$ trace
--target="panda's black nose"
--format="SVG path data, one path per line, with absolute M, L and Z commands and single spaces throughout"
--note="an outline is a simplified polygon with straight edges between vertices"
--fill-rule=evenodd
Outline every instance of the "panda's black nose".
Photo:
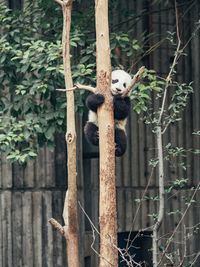
M 116 88 L 117 91 L 120 92 L 121 92 L 121 89 L 120 88 Z

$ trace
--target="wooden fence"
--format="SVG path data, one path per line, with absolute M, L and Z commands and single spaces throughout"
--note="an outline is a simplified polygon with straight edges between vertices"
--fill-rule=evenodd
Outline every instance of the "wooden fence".
M 29 162 L 26 168 L 8 162 L 2 154 L 0 164 L 0 267 L 41 267 L 57 267 L 66 266 L 66 246 L 63 239 L 48 223 L 48 219 L 53 217 L 62 223 L 62 213 L 64 197 L 67 188 L 66 157 L 66 150 L 63 135 L 55 136 L 55 148 L 53 152 L 45 148 L 40 150 L 39 155 L 36 161 Z M 148 163 L 156 154 L 155 137 L 148 126 L 132 111 L 127 128 L 128 140 L 128 149 L 123 158 L 117 160 L 116 172 L 117 172 L 118 229 L 120 233 L 139 230 L 147 228 L 153 224 L 153 218 L 149 215 L 157 212 L 158 201 L 154 200 L 158 193 L 158 181 L 156 171 L 152 174 L 150 185 L 147 191 L 145 200 L 141 203 L 139 202 L 151 175 L 151 168 Z M 173 55 L 173 51 L 168 41 L 163 41 L 167 31 L 175 31 L 175 23 L 174 10 L 166 8 L 165 4 L 152 5 L 150 1 L 138 1 L 118 1 L 117 10 L 121 10 L 122 6 L 138 18 L 133 26 L 132 21 L 122 24 L 122 30 L 133 27 L 135 36 L 140 36 L 145 29 L 149 33 L 155 33 L 147 43 L 146 51 L 154 45 L 160 43 L 159 47 L 141 59 L 143 64 L 158 71 L 159 75 L 166 78 Z M 186 49 L 187 57 L 182 58 L 177 71 L 177 76 L 180 81 L 188 82 L 193 81 L 194 93 L 190 98 L 186 109 L 182 115 L 182 120 L 170 126 L 164 137 L 164 143 L 186 148 L 200 148 L 200 138 L 191 134 L 200 129 L 200 41 L 199 33 L 190 42 Z M 172 162 L 165 162 L 166 176 L 166 185 L 179 178 L 188 178 L 188 183 L 180 190 L 174 190 L 166 196 L 167 210 L 161 232 L 163 236 L 161 244 L 164 244 L 177 225 L 183 213 L 187 208 L 187 202 L 190 198 L 192 193 L 191 188 L 197 186 L 200 180 L 200 156 L 190 153 L 183 160 L 187 168 L 185 172 L 179 163 L 180 158 L 174 158 Z M 94 224 L 98 227 L 98 159 L 85 141 L 83 135 L 83 128 L 84 120 L 81 115 L 77 115 L 78 155 L 78 193 L 80 204 L 85 210 Z M 195 198 L 196 202 L 191 206 L 177 232 L 171 246 L 172 250 L 179 248 L 182 256 L 186 245 L 187 262 L 189 256 L 199 252 L 199 232 L 197 227 L 200 222 L 199 204 L 200 200 L 200 195 L 198 192 Z M 79 207 L 80 232 L 81 266 L 90 267 L 97 267 L 98 258 L 91 248 L 92 235 L 90 223 Z M 180 10 L 180 20 L 181 36 L 183 44 L 188 41 L 193 31 L 195 22 L 200 19 L 200 2 L 196 1 L 183 1 Z M 112 23 L 116 25 L 126 19 L 125 12 L 118 14 L 115 9 Z M 157 108 L 158 103 L 152 94 L 153 107 Z M 98 237 L 93 247 L 98 248 Z M 170 103 L 171 91 L 166 103 Z M 191 236 L 186 241 L 185 237 L 186 233 Z M 198 260 L 195 266 L 199 266 L 200 262 Z

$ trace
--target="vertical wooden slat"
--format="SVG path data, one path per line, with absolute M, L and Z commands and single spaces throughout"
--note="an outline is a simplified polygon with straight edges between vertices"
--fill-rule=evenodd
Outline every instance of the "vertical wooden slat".
M 92 185 L 92 189 L 93 189 L 91 193 L 92 193 L 91 202 L 91 215 L 92 221 L 97 229 L 99 228 L 98 215 L 99 217 L 99 190 L 98 192 L 99 184 L 99 175 L 98 177 L 99 169 L 99 160 L 97 159 L 92 159 L 91 166 L 91 176 L 92 180 L 91 181 Z M 98 262 L 99 260 L 97 256 L 93 252 L 91 260 L 91 265 L 94 266 L 98 266 Z M 96 237 L 96 241 L 94 245 L 94 247 L 98 252 L 99 248 L 99 235 L 96 233 L 95 232 Z
M 39 150 L 38 155 L 36 159 L 36 178 L 35 176 L 36 187 L 40 188 L 41 187 L 45 187 L 45 157 L 46 159 L 45 154 L 45 148 L 43 148 Z
M 148 200 L 147 202 L 146 197 L 144 197 L 144 199 L 141 204 L 141 209 L 142 213 L 141 218 L 142 221 L 141 226 L 142 229 L 146 229 L 145 228 L 150 226 L 150 223 L 148 213 Z M 141 200 L 143 195 L 143 190 L 141 190 L 140 195 Z
M 194 139 L 192 135 L 193 129 L 192 112 L 192 95 L 190 95 L 185 111 L 183 115 L 183 119 L 185 120 L 185 129 L 188 129 L 185 131 L 185 145 L 187 149 L 189 149 L 193 147 L 193 139 Z M 191 67 L 192 63 L 191 46 L 191 42 L 186 49 L 186 53 L 189 55 L 186 57 L 184 57 L 184 63 L 183 67 L 185 71 L 185 82 L 187 83 L 191 82 L 192 78 L 192 71 Z M 186 166 L 187 168 L 186 173 L 186 177 L 189 178 L 188 185 L 192 185 L 193 169 L 193 156 L 192 154 L 188 154 L 186 158 Z M 188 39 L 191 33 L 192 27 L 190 22 L 189 26 L 188 28 L 188 23 L 186 20 L 184 28 L 189 30 L 187 32 L 184 36 L 184 40 Z M 193 10 L 191 10 L 188 15 L 190 21 L 191 21 Z
M 139 134 L 138 132 L 139 141 L 139 176 L 140 174 L 139 183 L 140 186 L 144 186 L 146 185 L 145 168 L 145 156 L 144 152 L 145 144 L 145 137 L 144 133 L 145 129 L 145 126 L 143 121 L 139 121 Z M 143 22 L 141 18 L 136 25 L 137 31 L 137 35 L 139 36 L 143 31 Z M 136 10 L 139 14 L 140 13 L 143 7 L 143 1 L 136 1 Z
M 139 129 L 138 118 L 136 114 L 132 111 L 130 115 L 130 121 L 129 119 L 130 124 L 130 128 L 131 142 L 131 156 L 129 160 L 130 160 L 131 164 L 131 168 L 132 186 L 138 186 L 140 177 L 139 174 L 139 156 L 138 158 L 139 150 Z
M 94 192 L 93 198 L 94 196 L 94 201 L 92 201 L 92 208 L 91 213 L 92 219 L 96 226 L 98 225 L 98 199 L 99 201 L 98 193 L 98 189 L 99 181 L 98 177 L 99 167 L 99 160 L 95 159 L 93 159 L 92 162 L 91 170 L 92 184 Z
M 161 43 L 160 50 L 160 54 L 159 69 L 160 75 L 162 78 L 166 78 L 170 70 L 170 64 L 171 54 L 173 53 L 173 49 L 169 43 L 169 41 L 165 39 L 165 40 L 162 45 Z M 159 41 L 167 37 L 168 34 L 167 31 L 174 31 L 174 27 L 173 29 L 170 24 L 172 19 L 169 15 L 171 11 L 170 10 L 167 12 L 163 12 L 159 13 L 159 23 L 158 21 L 159 34 L 160 36 Z M 164 160 L 165 184 L 168 184 L 170 178 L 169 163 L 167 160 Z M 169 137 L 169 132 L 167 129 L 165 133 L 163 136 L 163 144 L 164 148 L 170 142 Z M 167 111 L 167 108 L 170 103 L 170 99 L 169 94 L 167 94 L 165 107 Z M 165 4 L 163 1 L 161 4 L 161 8 L 163 9 L 165 8 Z M 171 90 L 169 88 L 168 92 Z M 173 15 L 174 17 L 174 12 Z M 155 60 L 156 62 L 156 57 Z
M 124 212 L 125 213 L 121 216 L 125 216 L 125 231 L 130 231 L 132 230 L 132 226 L 133 214 L 134 216 L 133 212 L 132 203 L 133 205 L 132 192 L 130 190 L 126 190 L 125 199 L 126 206 Z
M 127 148 L 126 152 L 123 156 L 122 158 L 123 166 L 123 185 L 126 187 L 131 186 L 131 172 L 130 167 L 131 163 L 129 159 L 130 159 L 132 155 L 131 154 L 131 144 L 130 129 L 130 125 L 128 121 L 127 130 Z
M 91 212 L 92 194 L 93 189 L 92 184 L 92 179 L 95 179 L 95 177 L 92 177 L 91 174 L 91 164 L 92 164 L 90 159 L 84 159 L 83 164 L 85 166 L 87 166 L 87 168 L 84 167 L 84 177 L 87 177 L 87 179 L 85 179 L 84 186 L 84 209 L 88 216 L 91 218 L 92 210 Z M 85 223 L 85 231 L 90 231 L 91 229 L 90 225 L 86 217 L 84 217 Z
M 42 246 L 43 250 L 42 259 L 42 265 L 45 266 L 49 267 L 53 267 L 53 246 L 49 244 L 53 244 L 53 235 L 52 231 L 53 231 L 52 227 L 48 223 L 49 218 L 52 218 L 52 192 L 50 191 L 44 191 L 46 192 L 42 194 L 42 219 L 43 217 L 42 224 Z
M 1 164 L 2 168 L 1 170 L 2 180 L 2 187 L 5 188 L 11 188 L 13 184 L 12 177 L 12 164 L 8 161 L 7 160 L 5 155 L 1 155 L 1 160 L 2 166 Z
M 22 255 L 23 265 L 21 266 L 27 266 L 32 267 L 33 265 L 33 231 L 32 226 L 33 226 L 32 207 L 32 193 L 30 192 L 26 192 L 22 194 L 22 216 L 21 225 L 23 222 L 22 239 L 23 252 Z
M 22 267 L 22 254 L 23 256 L 22 249 L 22 193 L 20 192 L 13 192 L 12 195 L 12 234 L 13 254 L 13 263 L 14 263 L 16 267 Z
M 125 206 L 125 194 L 123 189 L 118 189 L 117 192 L 117 212 L 119 220 L 118 223 L 118 232 L 123 232 L 125 228 L 125 218 L 124 214 Z
M 55 157 L 54 162 L 55 160 L 55 172 L 56 186 L 66 187 L 67 181 L 66 176 L 67 178 L 66 171 L 66 147 L 64 134 L 56 134 L 55 139 Z
M 35 185 L 34 178 L 35 180 L 35 162 L 34 160 L 30 160 L 29 162 L 28 160 L 27 166 L 24 170 L 23 175 L 23 179 L 25 189 L 26 188 L 33 188 Z
M 122 158 L 116 158 L 116 187 L 122 187 L 123 185 L 123 172 L 122 163 L 122 161 L 123 163 Z
M 23 166 L 16 162 L 15 163 L 14 161 L 12 170 L 13 182 L 13 186 L 17 188 L 23 188 L 24 181 L 23 178 L 23 168 L 24 168 Z
M 60 267 L 64 266 L 63 257 L 63 249 L 64 251 L 63 245 L 63 241 L 62 243 L 63 238 L 60 234 L 59 232 L 54 230 L 53 233 L 53 266 Z M 53 218 L 54 218 L 60 222 L 62 225 L 62 215 L 63 205 L 62 192 L 58 191 L 54 191 L 56 192 L 53 192 Z
M 77 167 L 77 184 L 79 192 L 78 195 L 78 200 L 84 208 L 84 185 L 83 166 L 83 121 L 82 114 L 77 114 L 76 119 L 76 123 L 77 123 L 76 127 L 77 131 L 77 162 L 79 163 Z M 80 240 L 84 240 L 85 236 L 85 216 L 81 209 L 78 205 L 79 228 L 79 230 Z M 80 265 L 82 267 L 84 262 L 84 246 L 79 242 Z
M 3 193 L 1 193 L 1 212 L 0 210 L 1 216 L 1 230 L 2 228 L 1 237 L 1 242 L 0 240 L 1 245 L 2 253 L 1 251 L 2 257 L 2 267 L 6 266 L 11 267 L 13 266 L 13 261 L 14 263 L 12 256 L 13 251 L 12 232 L 12 225 L 11 210 L 12 204 L 11 197 L 11 193 L 7 191 Z
M 140 191 L 139 189 L 135 189 L 132 194 L 133 203 L 132 201 L 133 209 L 133 220 L 132 227 L 133 231 L 136 231 L 141 230 L 142 227 L 141 223 L 142 221 L 141 216 L 142 212 L 140 206 L 141 208 L 140 204 L 140 200 L 141 196 Z M 139 206 L 139 210 L 138 208 Z M 137 214 L 136 212 L 137 210 Z
M 200 128 L 200 115 L 199 117 L 200 111 L 200 95 L 199 91 L 200 77 L 199 72 L 200 74 L 200 64 L 199 66 L 200 59 L 200 55 L 199 50 L 200 52 L 200 45 L 199 36 L 197 33 L 196 36 L 192 39 L 191 43 L 192 47 L 192 67 L 193 81 L 194 81 L 193 85 L 195 89 L 195 91 L 193 95 L 193 116 L 192 114 L 193 122 L 193 130 L 197 132 Z M 193 180 L 195 184 L 197 184 L 199 180 L 200 174 L 199 176 L 200 162 L 200 157 L 198 156 L 194 156 L 194 166 L 193 164 L 194 170 L 194 176 Z M 198 12 L 199 12 L 197 5 L 193 10 L 193 21 L 194 23 L 199 20 L 199 16 Z M 196 149 L 199 149 L 200 145 L 200 140 L 199 136 L 195 137 L 194 135 L 194 145 Z
M 54 150 L 52 151 L 50 151 L 46 146 L 45 151 L 45 160 L 46 158 L 45 167 L 45 174 L 46 172 L 45 177 L 45 186 L 48 187 L 54 187 L 55 185 L 55 171 L 54 162 L 55 154 Z
M 42 203 L 41 192 L 34 192 L 33 195 L 33 239 L 34 257 L 34 266 L 41 267 L 42 267 L 42 257 L 43 253 L 42 244 Z
M 2 160 L 0 160 L 0 190 L 3 186 L 3 182 L 2 169 Z M 2 155 L 0 152 L 0 157 L 2 157 Z
M 0 190 L 0 267 L 3 267 L 3 198 L 2 200 L 3 196 L 2 198 L 3 193 Z

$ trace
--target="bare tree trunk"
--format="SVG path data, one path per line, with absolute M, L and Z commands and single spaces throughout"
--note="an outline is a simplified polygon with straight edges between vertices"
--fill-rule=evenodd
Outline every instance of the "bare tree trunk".
M 50 222 L 55 227 L 56 227 L 65 238 L 67 242 L 67 258 L 69 267 L 79 267 L 78 235 L 79 237 L 78 228 L 77 203 L 76 168 L 76 142 L 75 119 L 74 92 L 69 90 L 70 91 L 66 91 L 67 105 L 67 127 L 66 138 L 68 157 L 67 156 L 68 164 L 67 162 L 68 170 L 68 190 L 65 199 L 63 215 L 65 226 L 63 227 L 56 222 L 55 220 L 51 219 Z M 72 75 L 71 73 L 70 50 L 70 36 L 71 20 L 72 0 L 65 1 L 59 0 L 55 0 L 62 6 L 63 16 L 63 32 L 62 36 L 63 56 L 64 69 L 65 81 L 65 87 L 69 88 L 73 87 Z
M 165 109 L 166 100 L 169 86 L 176 66 L 177 64 L 180 53 L 181 40 L 180 39 L 179 30 L 178 13 L 177 2 L 178 1 L 174 0 L 175 5 L 176 17 L 176 26 L 177 36 L 178 42 L 175 54 L 174 59 L 167 77 L 166 80 L 162 102 L 161 108 L 157 124 L 156 140 L 158 152 L 158 165 L 159 187 L 159 203 L 158 218 L 152 230 L 153 230 L 152 244 L 153 262 L 153 267 L 157 267 L 158 266 L 160 261 L 158 261 L 158 233 L 159 229 L 162 224 L 164 216 L 165 207 L 165 203 L 164 199 L 165 195 L 164 188 L 164 166 L 163 145 L 163 135 L 167 127 L 163 130 L 162 129 L 162 122 L 163 116 Z
M 67 127 L 66 140 L 67 144 L 68 160 L 67 164 L 68 168 L 68 190 L 66 195 L 65 204 L 63 215 L 66 227 L 67 227 L 65 237 L 67 241 L 67 248 L 68 266 L 79 267 L 78 237 L 78 227 L 77 204 L 77 197 L 76 174 L 77 176 L 76 167 L 76 142 L 75 119 L 74 92 L 73 91 L 69 91 L 66 93 L 67 99 Z M 64 19 L 63 34 L 63 41 L 62 39 L 63 47 L 63 58 L 65 78 L 65 87 L 70 89 L 73 85 L 71 70 L 70 53 L 70 35 L 71 19 L 72 1 L 70 1 L 69 5 L 63 6 L 63 15 Z
M 98 111 L 99 133 L 100 161 L 100 188 L 99 211 L 100 233 L 100 267 L 113 266 L 118 266 L 118 253 L 115 247 L 117 247 L 117 226 L 116 203 L 116 194 L 115 171 L 115 153 L 114 130 L 114 125 L 113 110 L 112 97 L 110 92 L 111 76 L 110 48 L 109 41 L 108 11 L 108 0 L 95 0 L 96 22 L 96 42 L 97 60 L 96 58 L 97 66 L 97 91 L 105 96 L 105 101 Z
M 158 166 L 159 186 L 159 205 L 158 218 L 153 228 L 152 248 L 153 252 L 153 267 L 157 267 L 158 265 L 158 231 L 162 223 L 164 214 L 164 164 L 163 152 L 162 135 L 161 126 L 156 127 L 158 128 L 156 135 L 156 139 L 158 154 Z

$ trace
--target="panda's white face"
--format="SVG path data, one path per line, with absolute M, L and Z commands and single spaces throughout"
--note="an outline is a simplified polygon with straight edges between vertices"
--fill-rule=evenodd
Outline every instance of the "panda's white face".
M 111 85 L 111 89 L 112 95 L 123 95 L 126 91 L 131 83 L 132 79 L 130 75 L 126 72 L 122 70 L 114 70 L 116 71 L 112 71 L 112 74 L 111 79 L 112 77 Z

